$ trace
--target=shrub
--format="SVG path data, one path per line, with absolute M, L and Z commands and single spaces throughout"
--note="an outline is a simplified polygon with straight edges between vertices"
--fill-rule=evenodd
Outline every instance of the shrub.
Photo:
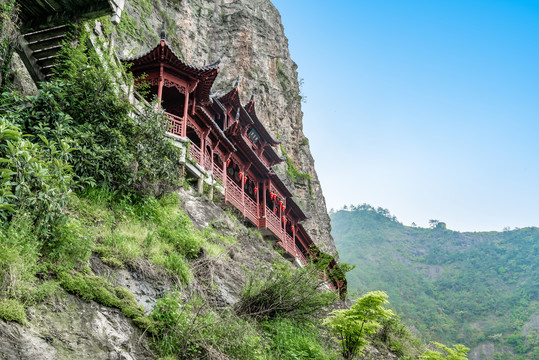
M 292 319 L 277 318 L 275 320 L 262 323 L 262 327 L 269 340 L 270 351 L 273 358 L 282 359 L 318 359 L 323 360 L 336 359 L 337 357 L 333 354 L 332 350 L 324 348 L 320 340 L 322 337 L 318 328 L 313 323 L 305 323 L 299 324 Z
M 9 321 L 15 321 L 24 324 L 26 321 L 25 307 L 18 301 L 14 299 L 0 299 L 0 318 Z
M 181 359 L 199 359 L 211 357 L 245 359 L 265 359 L 264 341 L 253 326 L 247 321 L 237 317 L 233 312 L 225 311 L 218 313 L 211 310 L 200 298 L 194 297 L 187 301 L 182 301 L 180 292 L 171 292 L 159 301 L 150 316 L 153 323 L 154 343 L 161 356 L 175 356 Z
M 366 294 L 360 298 L 348 309 L 333 311 L 330 315 L 324 322 L 329 328 L 338 338 L 338 342 L 341 347 L 341 354 L 346 359 L 353 359 L 357 354 L 362 352 L 362 350 L 369 341 L 367 336 L 372 336 L 381 326 L 380 322 L 395 315 L 392 310 L 385 308 L 387 295 L 383 292 L 379 291 L 374 291 Z
M 9 122 L 9 113 L 0 117 L 0 162 L 4 165 L 0 172 L 1 177 L 0 190 L 0 219 L 10 222 L 14 217 L 30 215 L 36 232 L 45 238 L 52 238 L 55 227 L 65 222 L 66 218 L 62 212 L 67 203 L 71 184 L 71 168 L 66 163 L 70 150 L 68 145 L 62 141 L 58 143 L 42 138 L 42 145 L 35 144 L 24 138 L 20 128 Z
M 271 319 L 281 316 L 293 317 L 297 319 L 307 319 L 317 314 L 323 309 L 337 300 L 337 296 L 334 292 L 324 291 L 323 286 L 324 282 L 318 279 L 319 272 L 317 268 L 311 265 L 298 269 L 292 269 L 284 263 L 275 263 L 271 269 L 250 274 L 248 281 L 243 290 L 241 298 L 236 305 L 236 311 L 240 314 L 248 315 L 260 320 Z
M 127 192 L 162 194 L 179 185 L 180 171 L 180 150 L 164 137 L 167 116 L 148 107 L 135 117 L 136 110 L 121 93 L 120 86 L 117 82 L 124 69 L 112 58 L 107 58 L 108 51 L 97 52 L 87 47 L 89 33 L 83 30 L 75 30 L 60 52 L 60 64 L 55 69 L 55 78 L 43 84 L 37 96 L 25 99 L 8 94 L 0 107 L 12 114 L 13 121 L 26 132 L 73 150 L 67 160 L 73 168 L 76 184 L 81 187 L 98 184 Z
M 432 343 L 442 351 L 440 353 L 439 351 L 427 350 L 419 359 L 426 360 L 445 360 L 443 359 L 452 360 L 466 360 L 469 349 L 463 345 L 458 344 L 451 348 L 439 343 Z

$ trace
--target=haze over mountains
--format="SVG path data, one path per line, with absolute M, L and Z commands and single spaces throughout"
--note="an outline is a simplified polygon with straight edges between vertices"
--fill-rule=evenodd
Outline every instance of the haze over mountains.
M 367 204 L 331 213 L 332 233 L 342 261 L 357 265 L 348 275 L 349 290 L 363 293 L 374 290 L 383 290 L 388 293 L 391 306 L 397 310 L 408 324 L 416 328 L 423 337 L 448 343 L 461 343 L 473 349 L 470 354 L 471 359 L 539 359 L 539 268 L 538 264 L 539 240 L 539 228 L 533 227 L 500 232 L 458 232 L 447 229 L 443 222 L 432 221 L 431 228 L 408 227 L 400 223 L 385 209 L 375 209 Z

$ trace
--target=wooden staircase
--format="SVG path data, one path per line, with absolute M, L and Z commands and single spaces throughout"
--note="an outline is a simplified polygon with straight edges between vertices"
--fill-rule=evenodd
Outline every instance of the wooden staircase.
M 35 83 L 39 85 L 40 82 L 50 79 L 58 59 L 58 54 L 69 28 L 68 23 L 75 23 L 84 19 L 92 19 L 111 14 L 113 23 L 118 23 L 126 0 L 59 0 L 51 1 L 17 0 L 20 6 L 21 32 L 17 51 Z
M 58 58 L 58 53 L 66 36 L 69 26 L 63 25 L 58 26 L 42 30 L 39 30 L 20 35 L 19 40 L 19 53 L 35 83 L 46 81 L 53 75 L 53 70 Z

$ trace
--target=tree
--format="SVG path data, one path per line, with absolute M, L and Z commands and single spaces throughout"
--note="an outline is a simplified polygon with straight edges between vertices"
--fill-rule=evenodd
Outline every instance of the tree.
M 368 344 L 368 336 L 372 336 L 381 326 L 381 321 L 395 316 L 394 312 L 383 305 L 388 303 L 386 293 L 381 291 L 373 291 L 356 300 L 358 301 L 348 309 L 334 311 L 323 321 L 338 338 L 338 342 L 341 347 L 341 354 L 346 359 L 351 359 L 362 351 L 365 345 Z
M 429 226 L 433 229 L 444 229 L 446 228 L 446 224 L 445 223 L 435 219 L 431 219 L 430 221 L 429 219 Z
M 422 360 L 467 360 L 467 354 L 470 349 L 460 344 L 454 345 L 454 347 L 450 348 L 442 344 L 434 342 L 433 344 L 443 351 L 442 352 L 430 350 L 428 350 L 419 358 Z

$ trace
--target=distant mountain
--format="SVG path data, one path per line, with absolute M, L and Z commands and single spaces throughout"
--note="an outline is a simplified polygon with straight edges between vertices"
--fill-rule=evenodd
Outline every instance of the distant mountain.
M 539 359 L 539 228 L 526 228 L 500 232 L 486 232 L 462 233 L 447 229 L 443 222 L 432 221 L 430 229 L 404 226 L 385 209 L 375 209 L 367 204 L 331 213 L 332 233 L 342 261 L 357 265 L 348 275 L 349 291 L 357 290 L 361 293 L 373 290 L 383 290 L 388 293 L 390 302 L 408 324 L 417 329 L 423 338 L 448 343 L 461 343 L 472 348 L 471 359 Z

